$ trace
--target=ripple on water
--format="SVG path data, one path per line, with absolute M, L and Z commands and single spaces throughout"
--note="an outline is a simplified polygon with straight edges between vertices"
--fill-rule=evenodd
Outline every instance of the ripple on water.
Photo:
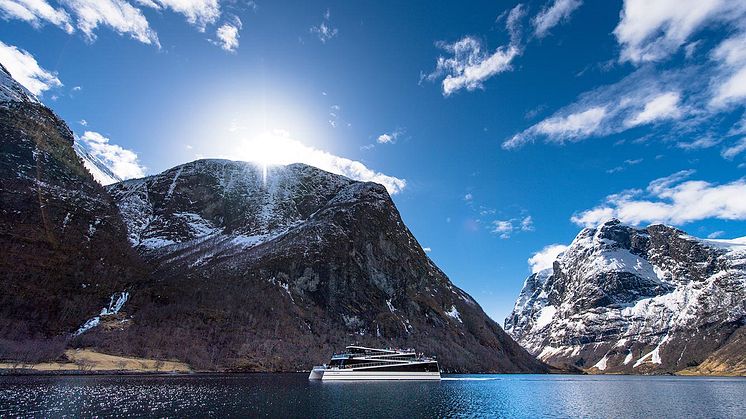
M 491 375 L 487 376 L 447 375 L 442 382 L 376 382 L 334 383 L 308 382 L 306 374 L 253 374 L 217 375 L 183 376 L 46 376 L 0 377 L 0 416 L 79 417 L 115 415 L 128 417 L 167 416 L 233 417 L 240 416 L 309 417 L 538 417 L 741 417 L 746 417 L 746 380 L 737 378 L 524 375 Z

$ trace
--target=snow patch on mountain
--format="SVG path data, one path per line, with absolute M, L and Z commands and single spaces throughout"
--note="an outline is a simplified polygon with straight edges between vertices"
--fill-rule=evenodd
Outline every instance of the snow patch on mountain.
M 549 305 L 542 308 L 539 312 L 539 314 L 535 321 L 534 326 L 537 329 L 541 329 L 545 327 L 550 324 L 555 315 L 557 311 L 556 307 L 552 306 L 553 305 Z
M 91 318 L 78 328 L 73 334 L 73 336 L 78 336 L 99 325 L 102 317 L 118 314 L 121 309 L 129 298 L 130 294 L 126 291 L 122 292 L 111 295 L 109 305 L 102 308 L 101 312 L 96 316 Z
M 463 323 L 459 312 L 455 306 L 456 305 L 452 305 L 450 309 L 451 310 L 446 311 L 446 314 L 450 317 L 456 320 L 460 323 Z

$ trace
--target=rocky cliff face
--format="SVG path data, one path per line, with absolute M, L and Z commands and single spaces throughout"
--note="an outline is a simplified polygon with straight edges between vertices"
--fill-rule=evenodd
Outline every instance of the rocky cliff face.
M 714 369 L 727 365 L 743 367 L 746 351 L 742 344 L 746 321 L 746 238 L 729 241 L 698 239 L 672 227 L 655 224 L 643 229 L 626 226 L 614 219 L 598 227 L 583 229 L 565 252 L 558 257 L 551 268 L 531 275 L 526 281 L 512 313 L 505 321 L 505 329 L 523 346 L 542 360 L 555 365 L 572 365 L 596 372 L 667 373 L 698 367 Z
M 125 227 L 110 197 L 103 188 L 94 181 L 73 150 L 73 136 L 66 124 L 14 80 L 4 67 L 0 67 L 0 250 L 0 358 L 32 360 L 53 356 L 62 349 L 68 336 L 109 302 L 112 295 L 127 289 L 141 277 L 139 258 L 127 243 Z
M 376 346 L 414 346 L 419 351 L 437 355 L 444 368 L 462 371 L 540 372 L 546 369 L 512 340 L 496 323 L 489 319 L 473 299 L 457 287 L 428 258 L 401 219 L 385 188 L 378 184 L 358 182 L 305 165 L 274 166 L 266 169 L 249 163 L 220 160 L 201 160 L 177 167 L 155 176 L 122 182 L 108 187 L 128 227 L 129 240 L 153 269 L 154 282 L 148 287 L 133 293 L 129 303 L 135 314 L 132 327 L 111 333 L 95 329 L 83 336 L 97 345 L 150 357 L 174 357 L 198 367 L 263 370 L 297 370 L 328 361 L 331 352 L 353 342 Z

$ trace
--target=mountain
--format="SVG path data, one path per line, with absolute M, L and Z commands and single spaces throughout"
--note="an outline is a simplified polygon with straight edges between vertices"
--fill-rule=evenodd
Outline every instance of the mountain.
M 97 182 L 103 185 L 108 185 L 122 181 L 123 179 L 114 173 L 106 163 L 96 156 L 88 145 L 80 139 L 76 137 L 74 141 L 73 148 L 85 167 Z
M 64 122 L 13 79 L 6 69 L 0 65 L 0 203 L 0 323 L 0 359 L 33 360 L 52 358 L 63 351 L 68 336 L 108 303 L 111 298 L 137 282 L 144 267 L 126 239 L 126 229 L 110 196 L 91 176 L 73 151 L 73 134 Z
M 127 225 L 129 240 L 152 269 L 152 283 L 132 292 L 126 308 L 132 314 L 132 324 L 122 330 L 95 328 L 79 337 L 81 345 L 144 357 L 179 359 L 201 369 L 270 370 L 299 370 L 328 361 L 331 352 L 353 343 L 377 346 L 411 346 L 422 352 L 437 355 L 443 367 L 456 371 L 543 372 L 546 368 L 511 339 L 468 294 L 453 285 L 443 272 L 429 259 L 402 220 L 386 189 L 379 184 L 355 181 L 302 164 L 263 167 L 250 163 L 221 160 L 198 160 L 143 179 L 123 181 L 108 187 Z
M 564 253 L 555 260 L 552 267 L 528 277 L 511 314 L 505 321 L 505 330 L 530 352 L 551 365 L 576 366 L 593 372 L 614 373 L 682 373 L 746 374 L 746 345 L 746 238 L 731 240 L 706 240 L 693 237 L 678 229 L 658 224 L 643 228 L 626 227 L 617 220 L 611 220 L 595 228 L 583 229 Z
M 29 362 L 63 359 L 64 348 L 92 348 L 111 354 L 186 361 L 196 369 L 294 371 L 327 361 L 331 352 L 351 343 L 408 346 L 439 357 L 442 367 L 453 371 L 546 372 L 548 367 L 531 356 L 490 319 L 470 296 L 458 288 L 430 260 L 405 225 L 383 185 L 355 181 L 301 164 L 265 168 L 249 163 L 215 160 L 194 161 L 148 178 L 114 183 L 105 189 L 93 178 L 116 180 L 106 166 L 76 140 L 67 125 L 0 67 L 0 288 L 0 359 Z

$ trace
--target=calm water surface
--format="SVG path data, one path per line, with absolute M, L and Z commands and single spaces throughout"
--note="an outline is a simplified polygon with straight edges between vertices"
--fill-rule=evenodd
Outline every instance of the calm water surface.
M 252 416 L 295 417 L 548 417 L 631 418 L 671 417 L 746 418 L 746 379 L 735 378 L 596 376 L 486 375 L 446 375 L 442 382 L 377 382 L 333 383 L 309 382 L 306 374 L 242 374 L 236 375 L 151 376 L 33 376 L 0 377 L 0 417 L 32 416 L 37 417 L 122 416 L 221 417 Z

